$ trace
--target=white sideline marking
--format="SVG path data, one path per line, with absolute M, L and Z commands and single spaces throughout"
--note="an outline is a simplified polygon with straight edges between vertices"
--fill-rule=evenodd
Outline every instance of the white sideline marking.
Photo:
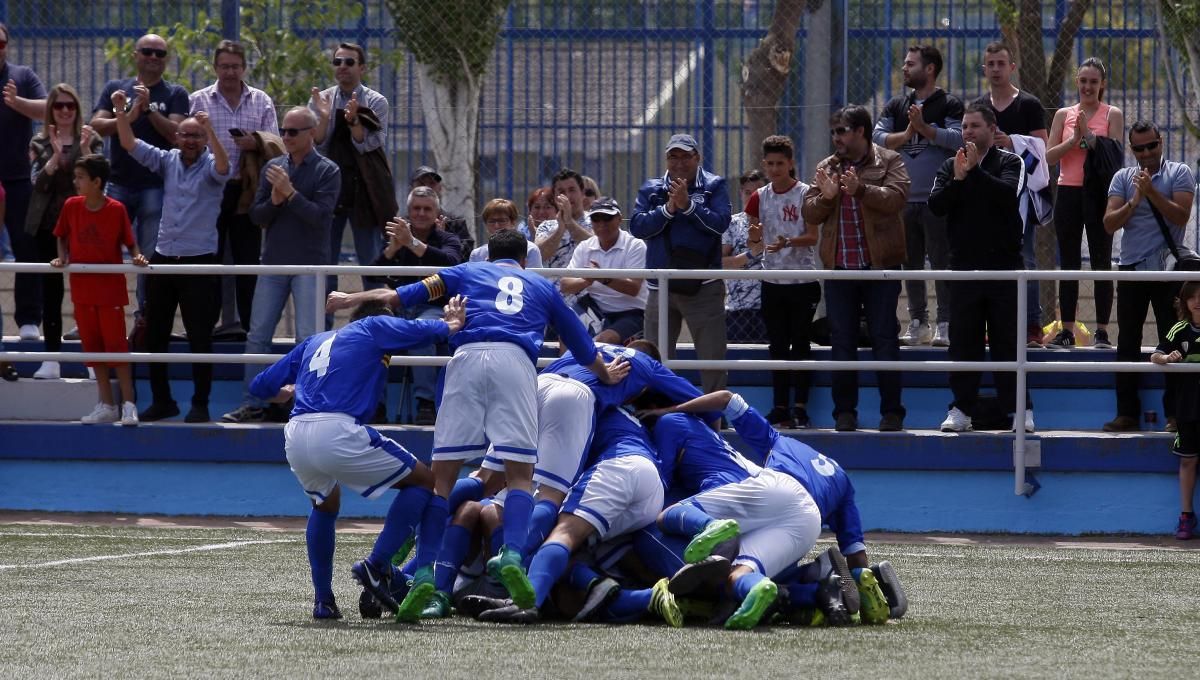
M 152 556 L 175 555 L 187 553 L 220 550 L 254 545 L 288 543 L 297 542 L 290 539 L 281 539 L 277 540 L 256 540 L 240 541 L 191 547 L 173 550 L 163 550 L 115 555 L 106 555 L 67 559 L 35 564 L 0 565 L 0 570 L 57 566 L 69 564 Z
M 0 537 L 37 537 L 56 538 L 60 537 L 116 539 L 157 541 L 196 541 L 211 540 L 212 537 L 196 536 L 189 537 L 177 536 L 133 535 L 108 534 L 38 532 L 0 532 Z

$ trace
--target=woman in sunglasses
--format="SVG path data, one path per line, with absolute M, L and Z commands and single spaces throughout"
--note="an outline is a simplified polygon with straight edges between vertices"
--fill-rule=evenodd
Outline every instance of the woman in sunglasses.
M 26 232 L 33 236 L 41 261 L 48 262 L 57 257 L 57 238 L 52 234 L 64 202 L 76 193 L 73 184 L 74 162 L 83 155 L 101 153 L 103 145 L 101 137 L 83 122 L 83 113 L 78 93 L 69 84 L 61 83 L 51 89 L 47 98 L 42 131 L 31 140 L 29 153 L 32 164 L 33 191 L 25 225 Z M 43 303 L 42 317 L 46 352 L 58 352 L 61 348 L 63 326 L 61 309 L 64 293 L 63 275 L 59 273 L 42 275 Z M 56 379 L 60 377 L 59 362 L 48 361 L 41 364 L 34 377 L 40 379 Z

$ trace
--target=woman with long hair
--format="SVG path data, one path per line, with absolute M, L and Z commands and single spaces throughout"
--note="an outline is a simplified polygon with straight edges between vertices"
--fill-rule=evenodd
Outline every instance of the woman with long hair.
M 53 232 L 63 205 L 68 198 L 76 194 L 74 186 L 74 163 L 83 155 L 102 152 L 102 139 L 88 126 L 83 124 L 82 102 L 78 94 L 69 84 L 61 83 L 51 89 L 47 98 L 42 131 L 31 140 L 29 153 L 33 165 L 32 174 L 34 186 L 25 225 L 26 232 L 33 236 L 40 258 L 46 263 L 57 257 L 57 241 Z M 56 352 L 61 349 L 63 328 L 61 307 L 64 295 L 63 275 L 59 273 L 43 274 L 43 330 L 45 351 Z M 56 379 L 60 377 L 59 362 L 42 362 L 34 377 L 40 379 Z
M 1057 195 L 1054 213 L 1055 228 L 1062 270 L 1080 270 L 1082 239 L 1086 235 L 1092 271 L 1111 269 L 1112 237 L 1103 227 L 1104 199 L 1096 206 L 1087 206 L 1085 190 L 1085 160 L 1089 149 L 1095 149 L 1097 137 L 1106 137 L 1120 142 L 1124 136 L 1124 118 L 1121 110 L 1104 102 L 1103 97 L 1107 82 L 1105 66 L 1101 60 L 1092 57 L 1083 61 L 1077 71 L 1076 82 L 1080 102 L 1056 111 L 1049 136 L 1046 159 L 1049 164 L 1060 164 Z M 1073 329 L 1075 325 L 1079 285 L 1078 281 L 1060 281 L 1059 286 L 1060 316 L 1063 328 L 1049 343 L 1053 348 L 1068 349 L 1075 344 Z M 1096 347 L 1112 348 L 1107 331 L 1113 303 L 1113 282 L 1096 280 L 1094 288 L 1097 327 L 1093 342 Z

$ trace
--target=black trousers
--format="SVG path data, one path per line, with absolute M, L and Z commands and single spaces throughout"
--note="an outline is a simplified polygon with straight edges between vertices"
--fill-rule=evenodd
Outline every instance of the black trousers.
M 1082 262 L 1082 240 L 1085 234 L 1088 242 L 1091 270 L 1096 271 L 1111 270 L 1113 236 L 1105 231 L 1102 223 L 1084 223 L 1084 191 L 1081 187 L 1059 186 L 1054 211 L 1055 228 L 1062 270 L 1080 270 Z M 1059 281 L 1060 314 L 1065 329 L 1076 321 L 1079 281 Z M 1113 285 L 1111 281 L 1098 280 L 1093 283 L 1097 323 L 1106 326 L 1110 320 L 1113 303 Z M 1099 214 L 1103 215 L 1103 204 L 1099 208 Z
M 1118 327 L 1117 362 L 1136 362 L 1141 360 L 1141 346 L 1143 329 L 1148 309 L 1153 308 L 1159 344 L 1164 343 L 1169 330 L 1178 321 L 1173 302 L 1180 286 L 1177 282 L 1122 281 L 1117 283 L 1117 323 Z M 1139 418 L 1142 411 L 1138 391 L 1140 386 L 1142 373 L 1116 373 L 1117 415 Z M 1175 384 L 1174 376 L 1167 374 L 1163 400 L 1164 417 L 1174 416 Z
M 769 356 L 773 360 L 805 360 L 811 357 L 810 335 L 813 318 L 821 297 L 821 288 L 818 282 L 795 284 L 779 284 L 763 282 L 761 288 L 761 312 L 767 333 Z M 786 407 L 792 404 L 807 404 L 812 374 L 808 371 L 772 371 L 774 407 Z
M 40 275 L 42 283 L 42 327 L 45 351 L 56 352 L 61 350 L 63 330 L 62 311 L 62 304 L 64 297 L 64 275 L 59 273 Z M 41 229 L 33 237 L 41 261 L 47 263 L 57 257 L 57 239 L 50 230 Z
M 212 333 L 220 312 L 220 283 L 216 275 L 156 275 L 147 275 L 145 315 L 147 352 L 164 353 L 169 352 L 169 343 L 177 307 L 180 312 L 188 339 L 190 353 L 210 353 L 212 349 Z M 194 388 L 192 404 L 207 406 L 211 390 L 213 367 L 212 363 L 194 363 L 192 367 Z M 150 367 L 150 380 L 154 404 L 165 404 L 172 401 L 168 377 L 168 364 L 154 362 Z M 152 265 L 191 264 L 215 264 L 217 259 L 215 254 L 186 257 L 171 257 L 155 252 L 151 260 Z
M 990 345 L 991 361 L 1015 361 L 1017 353 L 1017 328 L 1024 330 L 1024 319 L 1019 324 L 1016 318 L 1017 306 L 1017 283 L 1013 281 L 980 281 L 951 281 L 951 304 L 949 357 L 951 361 L 984 361 Z M 952 371 L 949 378 L 954 400 L 951 405 L 969 416 L 975 415 L 982 373 L 975 371 Z M 994 372 L 994 379 L 1000 404 L 1009 412 L 1015 412 L 1016 391 L 1016 374 L 1011 372 Z M 1032 401 L 1026 389 L 1026 408 L 1032 408 Z
M 27 263 L 42 262 L 34 238 L 25 231 L 25 221 L 33 190 L 31 180 L 25 179 L 7 179 L 3 181 L 6 194 L 6 209 L 3 217 L 16 261 Z M 41 324 L 42 300 L 42 275 L 34 273 L 15 273 L 13 287 L 14 304 L 13 317 L 17 326 Z
M 217 224 L 219 242 L 218 249 L 218 261 L 223 261 L 227 247 L 230 251 L 234 265 L 255 265 L 260 264 L 262 229 L 251 221 L 248 214 L 238 214 L 237 209 L 242 190 L 240 183 L 232 182 L 226 185 Z M 252 304 L 256 281 L 256 275 L 236 275 L 235 280 L 236 306 L 240 323 L 243 329 L 248 332 L 250 327 Z

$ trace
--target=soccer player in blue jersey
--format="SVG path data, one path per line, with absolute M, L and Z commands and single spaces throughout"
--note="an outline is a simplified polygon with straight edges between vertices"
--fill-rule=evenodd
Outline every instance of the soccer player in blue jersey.
M 536 363 L 546 325 L 553 325 L 573 356 L 606 384 L 617 383 L 629 370 L 621 359 L 607 365 L 576 315 L 566 306 L 553 282 L 523 269 L 527 246 L 519 231 L 504 230 L 492 235 L 488 244 L 490 261 L 463 263 L 393 291 L 385 289 L 348 294 L 331 292 L 326 307 L 331 312 L 370 300 L 383 301 L 393 306 L 414 306 L 445 295 L 463 294 L 467 299 L 467 325 L 449 341 L 454 353 L 446 368 L 441 407 L 435 423 L 433 458 L 434 494 L 429 521 L 421 520 L 420 541 L 432 544 L 434 556 L 443 539 L 449 498 L 464 461 L 484 454 L 490 441 L 495 457 L 504 461 L 507 489 L 503 548 L 488 563 L 488 572 L 503 584 L 515 601 L 529 608 L 535 596 L 523 566 L 522 556 L 533 506 L 532 481 L 537 455 L 537 398 Z M 397 613 L 397 621 L 416 621 L 435 591 L 432 557 L 426 562 L 415 562 L 413 585 Z
M 641 424 L 628 411 L 608 407 L 597 419 L 594 439 L 589 455 L 588 468 L 569 492 L 553 530 L 534 556 L 528 572 L 534 593 L 534 602 L 528 606 L 515 601 L 474 602 L 473 607 L 483 611 L 478 618 L 489 621 L 527 623 L 539 620 L 538 608 L 543 605 L 552 588 L 567 571 L 571 554 L 591 541 L 608 540 L 637 530 L 652 523 L 661 509 L 665 490 L 660 464 Z M 665 578 L 658 588 L 666 594 Z
M 659 411 L 680 413 L 722 411 L 749 449 L 765 457 L 765 468 L 798 482 L 819 510 L 819 521 L 834 532 L 857 586 L 863 623 L 883 623 L 890 615 L 898 619 L 907 607 L 906 599 L 889 565 L 878 573 L 870 569 L 852 482 L 838 463 L 797 440 L 782 436 L 738 394 L 723 390 Z M 702 500 L 687 510 L 689 525 L 694 532 L 702 533 L 720 510 L 715 505 Z M 893 593 L 891 604 L 880 587 L 879 578 L 884 573 L 888 574 L 889 588 Z M 816 589 L 810 579 L 798 579 L 792 583 L 808 582 L 806 589 Z M 797 571 L 790 568 L 783 578 L 788 579 Z M 851 602 L 847 602 L 848 610 L 860 610 Z M 748 552 L 744 535 L 742 551 Z M 780 570 L 765 574 L 774 577 Z M 797 593 L 790 593 L 795 603 Z
M 314 619 L 341 619 L 332 589 L 335 525 L 340 506 L 340 483 L 360 491 L 365 498 L 378 498 L 390 488 L 398 489 L 370 556 L 352 566 L 352 576 L 381 604 L 394 611 L 398 608 L 390 591 L 391 558 L 426 515 L 433 488 L 433 472 L 402 447 L 367 425 L 385 388 L 388 355 L 411 347 L 446 341 L 464 326 L 464 301 L 455 296 L 446 307 L 445 320 L 406 320 L 394 318 L 386 305 L 364 303 L 355 313 L 353 322 L 343 328 L 310 336 L 252 381 L 250 392 L 260 398 L 283 402 L 294 396 L 295 404 L 285 431 L 285 450 L 290 467 L 313 504 L 305 534 L 315 595 Z

